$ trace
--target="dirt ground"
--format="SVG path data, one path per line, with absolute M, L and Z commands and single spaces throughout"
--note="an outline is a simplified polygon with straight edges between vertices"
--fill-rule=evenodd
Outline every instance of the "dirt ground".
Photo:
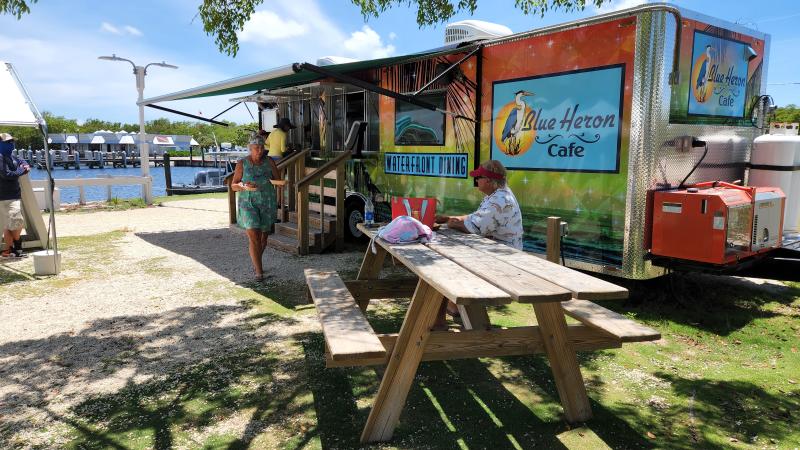
M 254 283 L 244 234 L 228 229 L 226 201 L 221 198 L 170 202 L 158 207 L 122 211 L 62 214 L 57 216 L 57 229 L 63 243 L 63 272 L 57 277 L 41 279 L 34 278 L 31 258 L 2 263 L 2 276 L 13 281 L 13 291 L 0 290 L 0 413 L 0 432 L 21 447 L 59 446 L 58 428 L 69 408 L 92 395 L 116 392 L 125 386 L 157 378 L 179 366 L 200 362 L 216 355 L 230 353 L 258 344 L 280 341 L 280 337 L 318 326 L 309 314 L 292 323 L 250 327 L 248 301 L 260 289 L 280 289 L 282 285 L 303 282 L 303 267 L 355 269 L 362 255 L 357 252 L 298 258 L 267 248 L 264 259 L 268 279 L 261 285 Z

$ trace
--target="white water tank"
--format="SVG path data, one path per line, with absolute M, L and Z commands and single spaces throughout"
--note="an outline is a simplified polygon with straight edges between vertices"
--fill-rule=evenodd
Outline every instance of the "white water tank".
M 764 135 L 755 139 L 751 158 L 751 166 L 748 185 L 778 187 L 782 189 L 786 196 L 786 208 L 784 214 L 784 232 L 800 233 L 800 136 L 794 135 Z

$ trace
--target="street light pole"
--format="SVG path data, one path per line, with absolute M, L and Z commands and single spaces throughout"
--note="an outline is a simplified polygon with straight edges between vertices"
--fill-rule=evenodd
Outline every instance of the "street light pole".
M 139 143 L 140 165 L 142 177 L 147 178 L 147 183 L 143 184 L 143 199 L 147 205 L 152 204 L 152 181 L 149 174 L 149 144 L 146 140 L 144 114 L 143 95 L 145 84 L 145 77 L 147 74 L 147 68 L 153 65 L 168 68 L 176 69 L 179 67 L 162 62 L 158 63 L 150 63 L 144 66 L 137 66 L 133 61 L 113 55 L 111 56 L 101 56 L 97 59 L 115 61 L 125 61 L 131 64 L 133 68 L 133 72 L 136 78 L 136 85 L 138 93 L 138 98 L 137 102 L 139 109 Z
M 146 139 L 144 113 L 144 105 L 142 104 L 146 73 L 145 68 L 134 64 L 134 73 L 136 77 L 136 84 L 138 93 L 139 125 L 139 142 L 140 164 L 142 177 L 149 178 L 149 144 Z M 152 181 L 143 185 L 143 196 L 146 205 L 152 204 Z

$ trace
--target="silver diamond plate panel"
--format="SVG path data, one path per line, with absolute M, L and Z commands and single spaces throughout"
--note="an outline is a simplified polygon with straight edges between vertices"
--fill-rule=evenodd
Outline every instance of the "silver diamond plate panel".
M 668 184 L 677 186 L 702 156 L 703 148 L 697 148 L 687 152 L 679 152 L 669 143 L 677 136 L 692 136 L 708 142 L 708 153 L 703 162 L 686 182 L 694 182 L 720 180 L 726 181 L 745 180 L 745 164 L 749 159 L 753 140 L 762 133 L 759 128 L 710 125 L 669 124 L 671 87 L 669 83 L 669 74 L 672 70 L 673 50 L 675 43 L 675 17 L 663 11 L 638 13 L 633 86 L 625 228 L 625 241 L 623 245 L 623 264 L 621 268 L 609 267 L 571 261 L 568 266 L 635 279 L 647 279 L 662 275 L 664 270 L 647 262 L 646 234 L 648 225 L 647 196 L 649 190 Z M 762 78 L 762 90 L 767 80 Z

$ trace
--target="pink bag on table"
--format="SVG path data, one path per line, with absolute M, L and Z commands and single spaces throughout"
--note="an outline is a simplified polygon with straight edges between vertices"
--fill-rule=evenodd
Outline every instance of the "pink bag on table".
M 371 244 L 373 253 L 377 253 L 374 244 L 374 239 L 380 238 L 391 244 L 402 244 L 425 243 L 429 242 L 433 236 L 433 232 L 431 228 L 412 217 L 408 216 L 398 216 L 388 224 L 378 229 L 376 234 Z

